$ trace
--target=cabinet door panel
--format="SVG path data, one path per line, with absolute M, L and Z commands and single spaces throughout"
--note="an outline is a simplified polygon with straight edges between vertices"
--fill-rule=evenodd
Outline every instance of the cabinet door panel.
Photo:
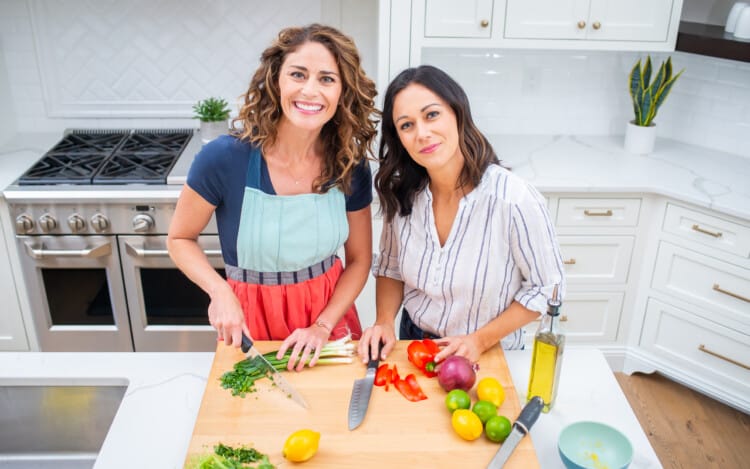
M 505 29 L 505 37 L 523 39 L 585 39 L 586 25 L 582 29 L 577 25 L 581 21 L 585 23 L 588 15 L 589 0 L 508 0 L 506 8 Z
M 637 226 L 639 217 L 641 199 L 593 198 L 561 198 L 558 203 L 557 226 L 600 227 L 632 227 Z
M 469 0 L 458 2 L 451 0 L 426 0 L 425 5 L 425 18 L 424 37 L 455 37 L 478 38 L 489 38 L 491 34 L 493 0 Z
M 588 33 L 587 38 L 591 40 L 646 41 L 666 41 L 672 8 L 673 0 L 592 0 L 587 29 Z
M 750 227 L 741 225 L 724 219 L 668 203 L 664 221 L 663 230 L 688 240 L 695 241 L 708 246 L 746 258 L 750 257 Z
M 595 284 L 608 283 L 627 283 L 628 272 L 634 241 L 633 236 L 558 236 L 565 270 L 566 280 L 569 284 L 591 283 Z

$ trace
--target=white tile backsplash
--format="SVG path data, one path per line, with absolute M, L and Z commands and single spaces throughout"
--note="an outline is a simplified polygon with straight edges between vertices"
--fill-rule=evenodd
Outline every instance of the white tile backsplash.
M 485 132 L 492 134 L 570 134 L 591 135 L 624 133 L 625 123 L 632 118 L 632 107 L 627 86 L 628 75 L 635 62 L 647 55 L 630 52 L 509 50 L 495 51 L 481 51 L 470 49 L 428 49 L 423 50 L 422 62 L 442 67 L 463 86 L 470 98 L 475 118 Z M 684 70 L 655 119 L 660 136 L 750 157 L 750 117 L 750 64 L 677 52 L 671 53 L 674 73 Z M 670 54 L 656 53 L 651 55 L 654 67 L 658 67 Z

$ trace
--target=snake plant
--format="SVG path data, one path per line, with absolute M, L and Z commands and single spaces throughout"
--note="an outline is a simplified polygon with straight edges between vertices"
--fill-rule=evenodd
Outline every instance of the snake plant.
M 227 100 L 211 97 L 201 101 L 199 101 L 192 107 L 196 117 L 203 122 L 218 122 L 226 120 L 229 116 L 230 112 Z
M 635 115 L 634 124 L 640 126 L 651 126 L 658 110 L 668 95 L 674 83 L 684 70 L 673 76 L 672 69 L 671 57 L 662 63 L 652 83 L 651 81 L 652 69 L 651 59 L 649 55 L 643 67 L 640 58 L 631 70 L 629 78 L 630 90 Z

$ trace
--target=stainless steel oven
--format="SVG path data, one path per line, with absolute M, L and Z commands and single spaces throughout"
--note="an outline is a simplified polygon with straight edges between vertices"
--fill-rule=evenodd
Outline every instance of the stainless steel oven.
M 36 332 L 42 351 L 214 351 L 217 337 L 207 318 L 208 296 L 181 273 L 169 258 L 166 248 L 166 235 L 182 185 L 168 183 L 167 178 L 182 153 L 191 159 L 200 148 L 200 139 L 192 130 L 136 131 L 124 130 L 72 131 L 3 193 L 15 224 L 16 244 Z M 223 264 L 215 223 L 213 219 L 198 239 L 214 268 L 223 275 Z M 182 164 L 183 171 L 189 166 L 189 161 Z

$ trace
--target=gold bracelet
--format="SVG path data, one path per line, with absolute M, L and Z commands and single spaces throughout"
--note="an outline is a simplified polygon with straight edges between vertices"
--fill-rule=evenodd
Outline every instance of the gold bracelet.
M 320 319 L 318 319 L 314 324 L 322 328 L 323 328 L 330 333 L 332 331 L 332 327 L 331 327 L 322 320 Z

